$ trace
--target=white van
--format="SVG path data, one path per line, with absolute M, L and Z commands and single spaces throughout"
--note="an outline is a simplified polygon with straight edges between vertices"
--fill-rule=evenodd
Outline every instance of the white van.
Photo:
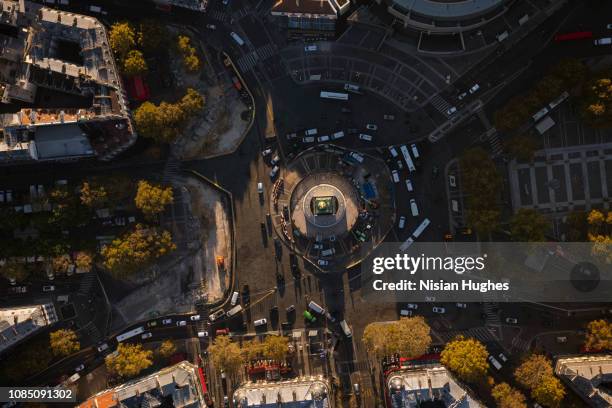
M 310 301 L 308 305 L 308 308 L 316 313 L 321 314 L 325 314 L 325 309 L 313 301 Z
M 373 139 L 371 135 L 365 134 L 359 134 L 359 139 L 362 140 L 371 142 Z
M 408 191 L 411 192 L 413 191 L 413 186 L 410 179 L 406 179 L 405 181 L 406 185 Z
M 399 229 L 404 229 L 406 220 L 406 217 L 402 215 L 401 217 L 400 215 L 398 226 Z
M 330 256 L 336 253 L 334 248 L 329 248 L 327 249 L 326 249 L 321 252 L 321 256 L 325 257 Z
M 352 336 L 352 332 L 345 319 L 340 322 L 340 327 L 342 328 L 343 332 L 347 338 L 351 338 Z
M 328 142 L 330 139 L 331 138 L 327 135 L 322 135 L 317 138 L 317 141 L 320 143 L 324 142 Z
M 266 318 L 262 318 L 254 321 L 254 326 L 259 327 L 257 326 L 262 326 L 267 324 L 267 320 Z
M 305 135 L 308 136 L 312 136 L 317 135 L 318 131 L 316 128 L 312 128 L 314 129 L 309 129 L 305 131 Z
M 360 163 L 363 163 L 364 159 L 364 157 L 363 156 L 356 152 L 350 152 L 348 156 Z
M 360 89 L 359 86 L 351 84 L 345 84 L 344 87 L 345 90 L 348 91 L 358 93 Z
M 389 146 L 388 148 L 393 158 L 394 158 L 398 157 L 398 153 L 396 149 L 392 146 Z
M 340 139 L 344 137 L 344 131 L 338 131 L 340 132 L 333 133 L 332 136 L 332 140 L 335 140 Z
M 102 11 L 101 7 L 93 5 L 91 5 L 89 9 L 89 11 L 97 13 L 101 13 Z
M 241 305 L 237 305 L 228 310 L 227 315 L 229 317 L 231 317 L 235 315 L 243 310 Z M 236 291 L 235 293 L 237 293 Z
M 239 292 L 235 291 L 234 291 L 231 298 L 231 306 L 235 306 L 238 300 L 239 294 Z
M 490 364 L 494 366 L 497 370 L 500 370 L 502 367 L 501 363 L 496 359 L 492 356 L 489 356 L 488 361 L 489 359 Z
M 612 44 L 612 38 L 608 37 L 604 38 L 602 38 L 594 40 L 594 45 L 608 45 Z
M 67 382 L 69 383 L 73 383 L 79 380 L 80 378 L 80 376 L 77 372 L 70 377 L 68 378 Z
M 417 148 L 416 144 L 411 144 L 411 152 L 412 152 L 415 159 L 418 159 L 420 157 L 419 152 Z
M 400 179 L 399 180 L 399 175 L 398 171 L 394 169 L 393 171 L 392 169 L 392 176 L 393 180 L 395 183 L 399 183 Z
M 240 46 L 242 46 L 245 44 L 243 39 L 237 34 L 235 32 L 231 32 L 230 35 L 235 42 Z
M 410 207 L 412 215 L 416 217 L 417 216 L 419 215 L 419 212 L 417 204 L 415 199 L 411 199 L 410 202 Z

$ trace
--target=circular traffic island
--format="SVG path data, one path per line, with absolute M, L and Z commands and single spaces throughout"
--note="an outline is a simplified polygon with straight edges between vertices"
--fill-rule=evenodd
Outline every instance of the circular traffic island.
M 358 153 L 332 145 L 322 145 L 306 150 L 292 160 L 274 185 L 271 202 L 271 212 L 276 233 L 290 248 L 322 271 L 342 271 L 357 264 L 384 239 L 394 223 L 395 213 L 392 190 L 393 184 L 389 170 L 383 160 L 369 155 Z

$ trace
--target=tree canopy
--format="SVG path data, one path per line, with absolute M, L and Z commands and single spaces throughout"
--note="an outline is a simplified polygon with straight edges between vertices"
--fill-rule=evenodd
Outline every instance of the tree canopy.
M 272 335 L 268 335 L 262 344 L 263 346 L 263 354 L 266 358 L 281 362 L 285 361 L 288 353 L 288 338 L 284 336 Z
M 587 325 L 587 331 L 585 341 L 585 347 L 587 350 L 602 351 L 608 351 L 612 349 L 612 323 L 603 319 L 592 321 Z
M 441 354 L 440 362 L 454 373 L 461 379 L 469 382 L 473 382 L 481 380 L 485 377 L 488 369 L 488 363 L 487 361 L 489 354 L 486 348 L 482 343 L 475 339 L 458 336 L 457 338 L 446 344 Z
M 127 54 L 123 62 L 123 73 L 128 76 L 134 76 L 144 74 L 148 69 L 143 53 L 137 50 L 130 50 Z
M 107 369 L 114 375 L 124 378 L 130 378 L 136 376 L 143 370 L 151 366 L 153 363 L 152 359 L 153 353 L 152 351 L 143 349 L 141 344 L 120 343 L 118 346 L 116 355 L 108 355 L 105 359 Z
M 138 44 L 145 53 L 151 53 L 164 47 L 168 42 L 169 34 L 164 25 L 159 23 L 160 22 L 150 19 L 146 19 L 140 23 L 139 30 L 137 35 L 138 39 Z
M 505 141 L 503 145 L 505 153 L 514 158 L 520 161 L 527 162 L 532 162 L 535 152 L 543 146 L 537 137 L 531 133 L 527 133 L 514 136 Z
M 546 356 L 538 354 L 533 354 L 526 359 L 514 372 L 514 376 L 517 382 L 524 387 L 531 390 L 541 382 L 543 378 L 553 376 L 553 370 L 551 361 Z
M 165 207 L 173 202 L 173 192 L 171 187 L 164 188 L 150 183 L 145 180 L 139 180 L 135 201 L 135 205 L 139 209 L 148 217 L 155 216 L 163 211 Z
M 160 356 L 164 358 L 168 358 L 173 355 L 176 351 L 176 347 L 173 341 L 171 340 L 166 340 L 161 343 L 161 344 L 157 352 Z
M 394 322 L 376 323 L 370 323 L 365 328 L 362 340 L 368 351 L 375 353 L 379 357 L 387 356 L 398 352 L 403 357 L 411 358 L 420 356 L 426 353 L 431 343 L 430 328 L 421 315 L 416 317 L 404 318 Z
M 551 408 L 558 408 L 562 407 L 562 402 L 565 396 L 566 392 L 564 387 L 559 379 L 553 376 L 548 376 L 543 378 L 541 382 L 532 390 L 532 396 L 535 401 L 544 406 Z
M 104 186 L 95 184 L 88 181 L 82 183 L 80 190 L 80 200 L 83 205 L 93 208 L 99 208 L 103 207 L 106 203 L 108 198 L 108 194 Z
M 200 67 L 200 59 L 198 58 L 196 48 L 191 45 L 191 41 L 189 37 L 181 35 L 179 35 L 177 39 L 177 46 L 183 57 L 183 60 L 186 70 L 190 72 L 195 72 L 199 71 Z
M 52 351 L 55 356 L 67 356 L 76 352 L 80 350 L 80 342 L 78 341 L 76 333 L 72 330 L 68 329 L 60 329 L 50 333 L 50 346 Z
M 514 214 L 510 221 L 510 232 L 514 241 L 523 242 L 544 242 L 546 238 L 545 234 L 549 227 L 549 221 L 541 214 L 535 210 L 531 209 L 519 209 L 516 214 Z
M 7 280 L 13 280 L 17 282 L 23 281 L 29 274 L 26 264 L 18 262 L 12 259 L 7 259 L 4 264 L 0 266 L 0 275 L 4 276 Z
M 213 342 L 209 347 L 209 354 L 212 358 L 214 365 L 224 371 L 232 375 L 238 372 L 244 362 L 241 350 L 238 344 L 234 342 L 226 335 L 222 335 L 220 336 L 216 336 Z
M 112 25 L 109 35 L 109 42 L 114 53 L 118 55 L 120 59 L 125 58 L 129 51 L 135 47 L 136 43 L 136 34 L 128 22 L 119 22 Z
M 492 389 L 491 394 L 495 401 L 497 408 L 527 408 L 526 399 L 524 395 L 519 391 L 513 388 L 506 383 L 502 383 L 495 385 Z

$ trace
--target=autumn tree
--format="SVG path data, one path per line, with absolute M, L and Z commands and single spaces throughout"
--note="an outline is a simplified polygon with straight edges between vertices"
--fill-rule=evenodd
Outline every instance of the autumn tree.
M 607 263 L 612 263 L 612 210 L 606 213 L 595 209 L 590 211 L 587 217 L 588 228 L 588 232 L 587 236 L 589 241 L 593 243 L 593 246 L 591 251 L 592 255 L 601 258 Z
M 133 231 L 127 233 L 120 237 L 115 239 L 109 244 L 103 247 L 101 253 L 104 260 L 104 266 L 110 270 L 115 276 L 124 276 L 134 271 L 138 268 L 146 266 L 150 262 L 176 249 L 176 245 L 172 241 L 171 234 L 167 231 L 158 231 L 157 229 L 137 224 Z
M 106 203 L 108 198 L 108 194 L 104 186 L 94 183 L 87 181 L 82 183 L 80 190 L 80 200 L 82 204 L 88 207 L 95 208 L 99 208 L 103 207 Z
M 264 357 L 280 362 L 284 361 L 286 359 L 288 352 L 288 338 L 283 336 L 272 335 L 267 336 L 262 344 L 262 352 Z
M 220 336 L 216 336 L 213 342 L 209 347 L 209 354 L 212 358 L 214 365 L 224 371 L 232 375 L 237 373 L 244 362 L 241 350 L 238 344 L 231 341 L 229 337 L 225 335 Z
M 109 35 L 109 42 L 114 53 L 118 55 L 121 60 L 128 54 L 128 52 L 134 48 L 136 44 L 136 34 L 128 22 L 119 22 L 112 25 Z
M 427 324 L 422 316 L 417 316 L 410 318 L 402 318 L 396 322 L 374 323 L 368 324 L 365 329 L 362 340 L 368 351 L 375 353 L 377 357 L 382 357 L 397 353 L 409 358 L 419 356 L 425 354 L 431 344 L 430 328 Z
M 189 72 L 197 72 L 200 68 L 200 59 L 198 58 L 196 48 L 191 45 L 191 41 L 189 37 L 180 35 L 177 40 L 178 48 L 182 55 L 185 67 Z
M 186 94 L 181 98 L 180 105 L 183 111 L 188 115 L 193 115 L 201 111 L 204 105 L 204 97 L 198 92 L 192 88 L 187 88 Z
M 82 271 L 87 272 L 91 270 L 93 259 L 92 261 L 92 257 L 90 253 L 83 251 L 81 251 L 76 254 L 75 261 L 76 268 L 80 271 Z
M 567 215 L 567 234 L 566 238 L 568 242 L 582 242 L 587 241 L 588 228 L 587 215 L 584 211 L 573 211 Z
M 137 50 L 130 50 L 127 54 L 123 62 L 123 73 L 128 76 L 134 76 L 144 74 L 148 69 L 143 53 Z
M 244 341 L 242 344 L 241 350 L 243 357 L 245 361 L 250 361 L 255 360 L 263 356 L 263 344 L 256 338 L 252 338 L 254 339 Z
M 139 181 L 135 200 L 135 206 L 139 209 L 148 217 L 155 216 L 163 211 L 165 207 L 173 202 L 173 192 L 171 187 L 164 188 L 150 183 L 145 180 Z
M 25 264 L 16 261 L 11 259 L 7 259 L 0 267 L 0 275 L 4 276 L 7 279 L 12 282 L 19 282 L 25 280 L 29 274 L 28 270 Z
M 504 151 L 510 156 L 520 161 L 528 162 L 532 162 L 535 152 L 542 146 L 533 134 L 529 133 L 530 134 L 523 134 L 514 136 L 503 143 Z
M 583 118 L 588 125 L 594 127 L 609 127 L 612 123 L 612 75 L 606 73 L 590 80 L 583 89 L 582 110 L 582 114 Z
M 551 408 L 558 408 L 562 407 L 562 402 L 565 396 L 566 392 L 564 387 L 559 379 L 553 376 L 548 376 L 543 378 L 539 384 L 532 390 L 531 395 L 535 401 L 544 406 Z
M 78 341 L 76 333 L 72 330 L 68 329 L 60 329 L 50 333 L 50 346 L 52 351 L 55 356 L 67 356 L 76 352 L 80 350 L 80 342 Z
M 524 395 L 519 391 L 513 388 L 506 383 L 501 383 L 494 386 L 491 392 L 492 397 L 493 397 L 498 408 L 527 408 L 526 399 Z
M 53 272 L 57 274 L 64 274 L 68 273 L 69 269 L 72 264 L 72 260 L 69 255 L 65 254 L 53 257 L 51 261 L 52 267 Z
M 558 78 L 563 82 L 564 86 L 568 90 L 577 85 L 582 83 L 586 78 L 589 72 L 585 64 L 578 59 L 574 58 L 565 58 L 552 68 L 551 74 Z
M 599 320 L 591 321 L 587 326 L 587 331 L 585 341 L 585 347 L 587 350 L 604 351 L 612 349 L 612 324 L 611 322 L 601 319 Z
M 549 223 L 545 217 L 534 209 L 519 209 L 517 213 L 513 215 L 510 221 L 510 232 L 513 240 L 520 242 L 544 242 L 546 238 L 545 234 L 549 227 Z
M 136 376 L 143 370 L 151 366 L 153 363 L 152 359 L 153 353 L 152 351 L 143 349 L 142 344 L 119 343 L 116 354 L 110 354 L 105 359 L 105 363 L 108 370 L 114 375 L 124 378 L 130 378 Z
M 172 340 L 166 340 L 161 343 L 161 344 L 157 352 L 159 356 L 164 358 L 168 358 L 173 355 L 176 351 L 176 347 Z
M 475 339 L 459 336 L 446 345 L 441 353 L 440 362 L 454 373 L 461 379 L 469 382 L 473 382 L 481 380 L 485 377 L 488 369 L 488 365 L 487 361 L 489 354 L 486 348 L 482 343 Z
M 143 136 L 157 140 L 161 139 L 161 135 L 160 130 L 163 125 L 163 120 L 162 113 L 156 105 L 150 102 L 146 101 L 137 108 L 134 113 L 134 121 L 139 134 Z

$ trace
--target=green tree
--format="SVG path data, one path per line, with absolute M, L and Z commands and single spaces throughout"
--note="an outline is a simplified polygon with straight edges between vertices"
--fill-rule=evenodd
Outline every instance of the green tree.
M 264 340 L 262 350 L 264 357 L 280 362 L 284 361 L 286 359 L 288 352 L 288 338 L 283 336 L 273 335 L 269 335 Z
M 517 213 L 513 215 L 510 221 L 510 232 L 514 241 L 523 242 L 544 242 L 546 239 L 545 234 L 549 227 L 549 223 L 545 217 L 535 210 L 531 209 L 519 209 Z
M 551 408 L 558 408 L 562 406 L 562 402 L 566 393 L 564 388 L 559 379 L 553 376 L 546 376 L 540 381 L 532 391 L 532 396 L 535 401 L 544 406 Z
M 128 22 L 120 22 L 112 25 L 109 36 L 109 42 L 114 53 L 118 55 L 121 60 L 123 60 L 130 50 L 134 48 L 136 44 L 136 34 Z
M 110 373 L 117 376 L 125 379 L 133 377 L 137 375 L 143 370 L 151 366 L 153 363 L 152 359 L 153 353 L 152 351 L 143 349 L 141 344 L 120 343 L 117 349 L 117 353 L 109 355 L 105 358 L 105 364 Z
M 588 350 L 607 351 L 612 349 L 612 323 L 602 319 L 598 320 L 592 321 L 587 325 L 587 331 L 585 341 L 585 348 Z
M 214 365 L 220 369 L 232 375 L 236 374 L 239 370 L 244 362 L 241 350 L 238 344 L 234 342 L 232 342 L 228 336 L 223 335 L 221 336 L 217 336 L 209 347 L 209 354 L 212 358 Z
M 543 355 L 536 354 L 532 354 L 515 370 L 514 375 L 517 382 L 524 387 L 532 391 L 544 378 L 553 376 L 553 370 L 551 361 Z
M 501 383 L 494 386 L 491 392 L 492 396 L 493 397 L 498 408 L 527 408 L 526 400 L 524 395 L 519 391 L 513 388 L 506 383 Z
M 55 356 L 67 356 L 76 352 L 80 350 L 80 343 L 75 332 L 69 329 L 60 329 L 50 333 L 50 346 L 52 351 Z
M 373 352 L 378 357 L 388 356 L 395 353 L 399 353 L 403 356 L 408 357 L 417 357 L 426 353 L 431 343 L 430 328 L 427 324 L 422 316 L 417 316 L 410 318 L 403 318 L 395 322 L 375 323 L 370 323 L 365 328 L 362 340 L 368 351 Z
M 158 231 L 157 229 L 137 224 L 133 231 L 129 232 L 118 238 L 113 240 L 110 244 L 103 247 L 101 253 L 104 260 L 104 266 L 117 277 L 125 276 L 133 272 L 139 268 L 144 267 L 152 261 L 176 249 L 176 245 L 172 241 L 171 234 L 167 231 Z
M 135 206 L 139 209 L 148 217 L 152 217 L 162 212 L 167 205 L 173 203 L 173 192 L 171 187 L 164 188 L 157 185 L 151 184 L 145 180 L 139 181 L 135 200 Z
M 152 53 L 160 50 L 167 46 L 169 34 L 165 26 L 157 21 L 155 20 L 147 19 L 140 23 L 137 38 L 138 36 L 138 44 L 145 53 Z
M 128 76 L 134 76 L 144 74 L 148 69 L 143 53 L 137 50 L 130 50 L 126 56 L 123 62 L 123 73 Z
M 505 152 L 510 156 L 520 161 L 526 162 L 530 162 L 533 160 L 535 152 L 542 146 L 536 139 L 533 134 L 522 134 L 510 138 L 503 144 Z
M 157 351 L 160 356 L 164 358 L 168 358 L 173 355 L 176 351 L 176 347 L 172 340 L 166 340 L 161 343 L 161 344 L 158 350 Z
M 190 116 L 194 115 L 200 111 L 201 111 L 204 106 L 204 97 L 193 88 L 188 88 L 185 95 L 181 98 L 180 105 L 185 114 Z
M 482 343 L 475 339 L 459 336 L 446 345 L 441 353 L 440 362 L 454 373 L 461 379 L 470 382 L 474 382 L 482 380 L 485 378 L 488 368 L 487 360 L 489 355 L 487 349 Z

